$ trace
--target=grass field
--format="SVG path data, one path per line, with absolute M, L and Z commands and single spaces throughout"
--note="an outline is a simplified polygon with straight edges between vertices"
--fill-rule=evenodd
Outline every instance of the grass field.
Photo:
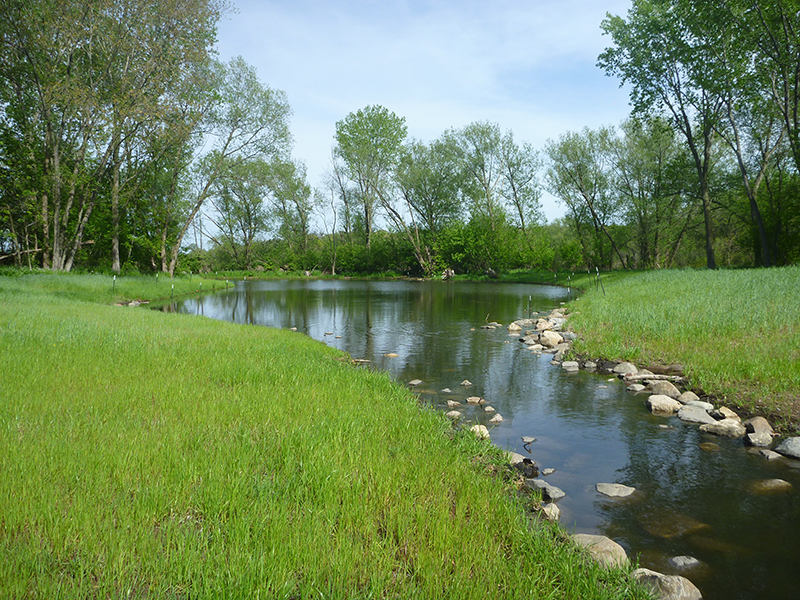
M 50 276 L 0 277 L 0 357 L 4 363 L 0 394 L 0 597 L 18 598 L 645 598 L 621 570 L 602 571 L 567 542 L 559 529 L 530 520 L 504 471 L 500 450 L 463 432 L 453 432 L 441 414 L 421 408 L 413 395 L 383 374 L 353 367 L 341 354 L 300 334 L 106 304 L 123 298 L 157 299 L 165 282 L 119 281 L 110 293 L 108 278 Z M 98 294 L 101 303 L 78 300 Z
M 578 352 L 587 356 L 629 360 L 637 364 L 678 363 L 685 365 L 691 384 L 731 404 L 758 414 L 769 414 L 785 428 L 796 429 L 800 418 L 800 266 L 782 268 L 739 270 L 687 270 L 653 271 L 606 282 L 603 291 L 593 288 L 571 304 L 570 324 L 583 338 L 574 346 Z

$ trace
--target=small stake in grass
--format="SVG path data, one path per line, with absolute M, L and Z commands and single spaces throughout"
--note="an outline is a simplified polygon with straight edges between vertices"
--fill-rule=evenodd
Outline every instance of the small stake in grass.
M 112 290 L 112 292 L 115 292 L 116 276 L 115 274 L 113 277 Z

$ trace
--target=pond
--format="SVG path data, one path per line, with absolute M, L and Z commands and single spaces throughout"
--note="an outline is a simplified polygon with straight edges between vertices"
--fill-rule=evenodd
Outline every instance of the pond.
M 601 533 L 619 542 L 641 565 L 664 573 L 685 575 L 700 588 L 705 598 L 795 597 L 800 584 L 800 464 L 783 459 L 768 461 L 736 441 L 701 433 L 697 426 L 650 414 L 644 405 L 645 396 L 631 394 L 617 378 L 581 371 L 570 375 L 551 363 L 552 355 L 532 353 L 505 329 L 512 320 L 550 311 L 572 297 L 567 289 L 544 286 L 455 282 L 294 280 L 239 282 L 224 292 L 188 298 L 161 308 L 240 323 L 294 329 L 388 372 L 399 381 L 423 380 L 414 390 L 427 403 L 446 412 L 448 399 L 464 402 L 467 396 L 482 396 L 504 419 L 498 426 L 487 423 L 493 415 L 479 406 L 464 407 L 464 419 L 488 425 L 494 445 L 531 457 L 542 468 L 556 469 L 544 479 L 568 494 L 558 502 L 563 527 L 575 533 Z M 628 499 L 608 499 L 594 488 L 600 481 L 634 486 L 638 491 Z M 781 477 L 794 486 L 789 492 L 758 493 L 752 488 L 757 481 Z M 668 558 L 691 555 L 701 563 L 683 572 L 670 566 Z M 495 329 L 480 328 L 493 321 L 504 325 Z M 525 448 L 522 436 L 537 438 Z M 468 389 L 460 385 L 465 378 L 473 384 Z

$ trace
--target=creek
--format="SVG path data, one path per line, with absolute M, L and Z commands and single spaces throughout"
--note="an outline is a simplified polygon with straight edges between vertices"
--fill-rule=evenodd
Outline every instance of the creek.
M 160 308 L 235 322 L 286 329 L 291 328 L 389 372 L 398 382 L 423 381 L 413 389 L 425 403 L 447 412 L 447 400 L 465 401 L 468 396 L 482 396 L 504 419 L 498 426 L 487 423 L 493 415 L 479 406 L 463 406 L 464 420 L 488 425 L 494 445 L 532 458 L 542 468 L 556 469 L 544 479 L 568 494 L 559 501 L 562 526 L 572 533 L 601 533 L 618 542 L 639 565 L 667 574 L 679 574 L 691 579 L 707 599 L 796 598 L 800 584 L 800 464 L 784 459 L 768 461 L 736 441 L 701 433 L 696 425 L 651 415 L 644 405 L 645 395 L 634 395 L 615 377 L 581 371 L 571 374 L 550 363 L 553 355 L 533 353 L 505 329 L 511 321 L 538 313 L 545 314 L 570 299 L 570 291 L 557 287 L 493 283 L 390 281 L 270 280 L 239 282 L 225 291 L 176 301 Z M 638 489 L 627 499 L 609 499 L 596 492 L 596 483 L 621 483 Z M 759 493 L 753 490 L 756 481 L 775 478 L 786 480 L 794 486 L 789 492 Z M 680 571 L 667 562 L 674 556 L 694 556 L 701 565 Z M 480 329 L 493 320 L 504 325 L 495 329 Z M 523 435 L 537 438 L 526 449 Z M 465 378 L 473 384 L 468 389 L 460 385 Z

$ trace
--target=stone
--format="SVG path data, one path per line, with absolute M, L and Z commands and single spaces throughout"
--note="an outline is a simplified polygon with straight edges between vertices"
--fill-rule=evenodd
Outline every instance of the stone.
M 782 479 L 777 478 L 773 479 L 768 479 L 752 481 L 748 486 L 748 488 L 752 493 L 759 494 L 767 494 L 784 492 L 792 490 L 792 484 Z
M 524 462 L 527 458 L 522 455 L 514 452 L 506 452 L 506 456 L 508 459 L 511 466 L 515 466 Z
M 640 568 L 633 571 L 631 575 L 635 581 L 650 591 L 656 599 L 663 600 L 702 600 L 702 596 L 699 590 L 691 581 L 684 577 L 677 575 L 666 575 L 644 568 Z
M 536 438 L 531 436 L 522 436 L 522 440 L 524 445 L 528 445 L 532 443 L 536 442 Z
M 588 370 L 593 370 L 597 368 L 597 363 L 593 361 L 588 361 L 584 362 L 584 368 Z
M 621 567 L 627 565 L 629 561 L 624 549 L 620 545 L 609 538 L 601 535 L 581 534 L 574 534 L 572 537 L 573 541 L 580 547 L 585 548 L 596 562 L 600 565 L 606 568 Z
M 636 491 L 635 487 L 626 486 L 621 484 L 609 483 L 598 483 L 596 486 L 597 491 L 602 494 L 611 497 L 628 497 Z
M 447 412 L 445 416 L 453 420 L 457 420 L 461 418 L 462 414 L 458 411 L 453 411 Z
M 539 343 L 546 347 L 554 347 L 563 341 L 562 337 L 559 333 L 549 330 L 541 332 L 540 336 Z
M 784 440 L 775 448 L 775 451 L 783 455 L 791 458 L 800 459 L 800 437 L 792 437 Z
M 494 415 L 489 421 L 490 424 L 495 424 L 503 422 L 503 417 L 499 414 Z
M 497 411 L 491 406 L 488 406 L 488 405 L 484 407 L 484 412 L 489 413 L 493 413 Z
M 409 381 L 408 385 L 414 387 L 421 385 L 423 382 L 423 381 L 418 379 L 414 379 L 414 380 Z
M 682 405 L 675 399 L 665 395 L 651 395 L 645 402 L 646 405 L 651 412 L 656 415 L 667 416 L 671 416 L 677 412 L 681 407 Z
M 681 570 L 685 570 L 695 568 L 702 564 L 699 560 L 694 557 L 690 556 L 677 556 L 669 559 L 668 562 L 670 566 L 676 569 Z
M 693 391 L 687 391 L 680 394 L 677 399 L 683 404 L 687 404 L 690 402 L 699 400 L 699 397 Z
M 548 521 L 555 522 L 559 522 L 561 514 L 561 510 L 556 503 L 551 502 L 543 505 L 541 509 L 542 513 Z
M 476 436 L 479 439 L 486 440 L 490 439 L 490 435 L 488 429 L 484 425 L 476 424 L 478 425 L 473 425 L 470 429 Z
M 462 381 L 460 385 L 463 387 L 471 387 L 473 384 L 468 380 L 466 379 Z
M 467 403 L 473 405 L 478 405 L 484 403 L 485 401 L 481 398 L 477 396 L 471 396 L 466 399 Z
M 715 410 L 710 411 L 710 413 L 715 419 L 720 420 L 725 418 L 729 418 L 741 421 L 741 417 L 732 410 L 728 408 L 723 406 Z
M 539 479 L 527 478 L 529 479 L 525 479 L 525 484 L 529 489 L 538 490 L 542 493 L 542 497 L 549 500 L 556 501 L 566 496 L 565 492 L 559 488 Z
M 648 386 L 652 393 L 658 395 L 665 395 L 675 399 L 680 398 L 681 393 L 675 385 L 669 381 L 663 380 L 659 380 L 653 382 Z
M 724 419 L 711 424 L 704 424 L 699 427 L 701 431 L 725 437 L 734 438 L 743 437 L 746 432 L 745 427 L 738 421 L 734 419 Z
M 761 416 L 757 416 L 747 420 L 743 424 L 748 433 L 761 433 L 769 435 L 771 439 L 773 433 L 773 429 L 767 420 L 767 419 Z
M 452 393 L 452 390 L 449 388 L 444 388 L 440 391 L 443 393 L 448 394 Z
M 782 455 L 774 451 L 768 449 L 762 448 L 757 452 L 766 459 L 770 461 L 782 458 Z
M 665 508 L 662 508 L 657 511 L 639 516 L 639 522 L 643 529 L 654 536 L 666 539 L 671 539 L 691 535 L 700 531 L 710 529 L 710 526 L 690 517 Z
M 611 371 L 619 375 L 635 374 L 639 371 L 636 366 L 629 362 L 622 362 L 615 366 Z
M 399 354 L 391 352 L 389 353 L 385 353 L 384 356 L 388 358 L 395 358 L 399 357 Z
M 631 384 L 627 386 L 628 391 L 629 391 L 633 393 L 637 393 L 645 390 L 646 389 L 644 385 L 639 383 L 634 383 L 636 384 Z
M 702 451 L 710 453 L 719 452 L 721 449 L 719 445 L 712 442 L 705 442 L 700 444 L 699 443 L 699 447 Z
M 770 433 L 762 432 L 756 432 L 752 433 L 747 433 L 744 437 L 744 444 L 749 446 L 763 448 L 768 448 L 772 445 L 773 439 L 772 435 Z
M 683 406 L 676 412 L 679 419 L 686 422 L 707 424 L 716 423 L 716 420 L 703 408 L 694 404 L 688 404 Z
M 553 474 L 557 470 L 553 468 L 547 468 L 541 471 L 543 476 L 547 476 Z
M 714 410 L 713 404 L 698 400 L 696 401 L 692 401 L 686 404 L 686 406 L 695 406 L 701 408 L 707 412 Z
M 550 320 L 543 318 L 539 318 L 536 322 L 535 327 L 536 331 L 542 332 L 548 330 L 552 328 L 553 324 Z
M 561 335 L 564 341 L 571 342 L 575 341 L 577 339 L 577 335 L 573 332 L 561 332 Z
M 566 361 L 561 363 L 561 367 L 566 371 L 578 371 L 579 369 L 579 363 L 576 361 Z
M 507 328 L 510 333 L 513 332 L 517 332 L 522 331 L 522 327 L 516 322 L 512 322 Z
M 540 352 L 544 347 L 540 344 L 537 343 L 530 346 L 529 347 L 530 350 L 534 352 Z
M 461 406 L 463 405 L 459 402 L 451 400 L 450 399 L 447 403 L 448 408 L 456 408 Z

